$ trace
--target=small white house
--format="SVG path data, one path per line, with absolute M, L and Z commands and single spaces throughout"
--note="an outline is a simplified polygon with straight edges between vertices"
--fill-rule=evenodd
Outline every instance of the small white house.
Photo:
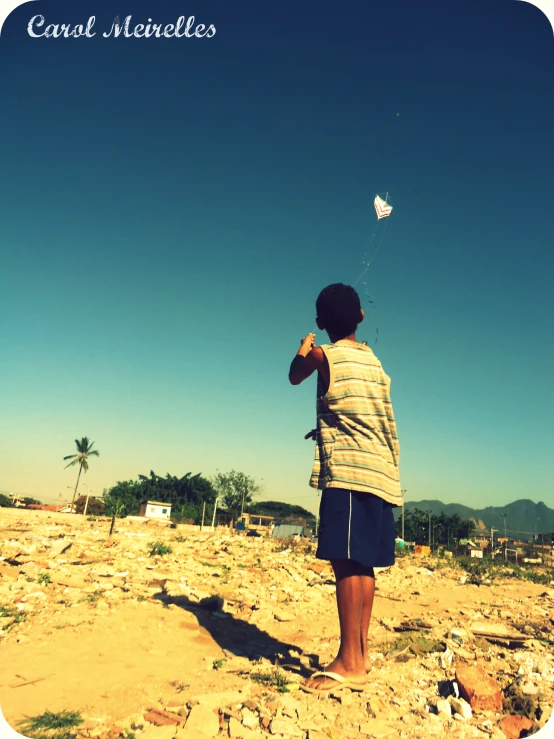
M 161 519 L 169 519 L 171 512 L 171 504 L 154 501 L 147 501 L 147 503 L 141 506 L 140 515 L 148 518 Z

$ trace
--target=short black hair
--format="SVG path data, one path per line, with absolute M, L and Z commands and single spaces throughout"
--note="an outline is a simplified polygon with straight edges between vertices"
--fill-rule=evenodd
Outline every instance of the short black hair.
M 327 332 L 341 338 L 348 336 L 355 332 L 356 328 L 360 321 L 361 304 L 358 294 L 352 287 L 339 283 L 335 283 L 328 286 L 322 290 L 316 301 L 317 316 L 322 322 Z

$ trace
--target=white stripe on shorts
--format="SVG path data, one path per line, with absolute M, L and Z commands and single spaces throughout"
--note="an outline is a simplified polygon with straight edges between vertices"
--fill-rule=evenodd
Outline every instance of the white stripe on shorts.
M 352 505 L 352 494 L 351 490 L 349 494 L 350 502 L 349 518 L 348 533 L 348 551 L 347 558 L 350 559 L 350 541 L 351 527 Z

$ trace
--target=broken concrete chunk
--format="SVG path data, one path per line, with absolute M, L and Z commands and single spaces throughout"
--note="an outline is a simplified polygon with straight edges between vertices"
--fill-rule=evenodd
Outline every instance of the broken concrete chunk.
M 60 555 L 69 549 L 72 545 L 72 540 L 63 538 L 64 539 L 59 539 L 53 542 L 50 551 L 50 557 L 56 557 Z
M 206 705 L 198 704 L 192 707 L 185 726 L 184 736 L 188 736 L 188 732 L 194 731 L 199 733 L 206 737 L 213 737 L 217 735 L 219 731 L 219 719 L 213 709 Z
M 478 711 L 502 711 L 502 695 L 499 686 L 494 679 L 489 676 L 480 665 L 475 666 L 460 664 L 456 670 L 456 679 L 461 695 L 470 705 L 473 710 Z
M 460 715 L 463 719 L 468 720 L 472 718 L 472 709 L 469 703 L 462 698 L 457 698 L 451 695 L 448 700 L 454 713 Z

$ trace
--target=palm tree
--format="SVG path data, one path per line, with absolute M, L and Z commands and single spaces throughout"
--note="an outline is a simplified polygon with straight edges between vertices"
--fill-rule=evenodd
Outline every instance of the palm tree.
M 83 437 L 80 441 L 76 439 L 75 441 L 78 453 L 64 457 L 64 461 L 70 459 L 72 460 L 65 468 L 79 464 L 79 471 L 71 505 L 72 510 L 73 508 L 73 503 L 75 499 L 82 470 L 87 471 L 89 466 L 88 463 L 88 457 L 93 456 L 99 456 L 99 452 L 96 450 L 91 451 L 94 444 L 94 442 L 89 442 L 88 437 Z

